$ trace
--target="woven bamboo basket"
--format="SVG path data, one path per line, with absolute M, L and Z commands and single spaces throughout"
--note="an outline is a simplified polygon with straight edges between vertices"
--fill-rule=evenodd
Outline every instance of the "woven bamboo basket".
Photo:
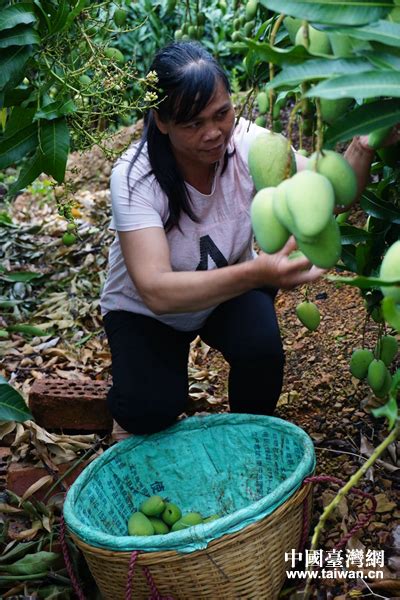
M 210 542 L 206 549 L 188 553 L 179 553 L 175 551 L 140 552 L 137 559 L 132 583 L 134 600 L 140 600 L 149 598 L 149 586 L 141 567 L 147 567 L 161 595 L 172 597 L 177 600 L 220 599 L 273 600 L 277 598 L 286 578 L 285 552 L 299 549 L 304 533 L 304 524 L 309 523 L 312 505 L 312 491 L 310 483 L 299 488 L 291 497 L 268 516 L 245 527 L 241 530 L 221 537 Z M 105 600 L 124 600 L 131 553 L 106 550 L 89 545 L 70 532 L 73 540 L 83 553 L 102 595 Z

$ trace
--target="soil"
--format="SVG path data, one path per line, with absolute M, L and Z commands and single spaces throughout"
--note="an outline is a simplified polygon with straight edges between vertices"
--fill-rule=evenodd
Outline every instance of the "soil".
M 296 424 L 310 435 L 314 443 L 317 460 L 316 475 L 332 476 L 347 481 L 365 462 L 370 454 L 388 434 L 387 420 L 372 417 L 371 410 L 382 402 L 375 399 L 366 383 L 353 379 L 349 370 L 349 359 L 354 348 L 365 346 L 374 349 L 380 326 L 366 317 L 364 302 L 357 288 L 341 287 L 323 278 L 312 285 L 277 293 L 276 306 L 286 358 L 284 385 L 275 415 Z M 393 444 L 367 472 L 356 487 L 375 497 L 378 505 L 368 524 L 349 537 L 345 550 L 384 550 L 383 582 L 366 577 L 362 580 L 344 582 L 334 579 L 317 580 L 313 587 L 313 598 L 341 599 L 353 597 L 365 597 L 377 594 L 385 598 L 400 598 L 400 446 L 398 442 Z M 203 412 L 211 413 L 228 411 L 227 386 L 228 365 L 219 353 L 197 339 L 192 345 L 189 368 L 190 376 L 190 395 L 186 412 L 182 417 Z M 69 183 L 76 188 L 82 219 L 102 228 L 109 217 L 109 200 L 106 192 L 111 164 L 97 148 L 85 155 L 72 155 L 69 162 Z M 366 512 L 370 501 L 352 494 L 343 499 L 325 525 L 317 545 L 319 549 L 332 550 Z M 74 354 L 74 368 L 87 378 L 104 379 L 110 376 L 110 358 L 98 311 L 93 317 L 96 327 L 87 325 L 99 347 L 90 346 L 92 354 L 84 360 L 81 354 Z M 36 376 L 31 370 L 47 375 L 53 371 L 45 363 L 22 368 L 15 345 L 11 354 L 5 353 L 2 373 L 9 378 L 12 374 L 15 385 L 28 394 L 30 385 Z M 111 240 L 110 232 L 94 233 L 90 246 L 74 254 L 68 268 L 73 270 L 92 253 L 97 253 L 100 268 L 105 268 L 106 250 Z M 321 313 L 321 324 L 315 332 L 310 332 L 296 319 L 295 306 L 306 297 L 316 303 Z M 339 489 L 336 484 L 325 482 L 314 484 L 314 505 L 312 525 L 316 524 L 323 509 Z M 25 193 L 16 200 L 13 209 L 14 215 L 28 224 L 37 204 L 37 199 Z M 118 149 L 139 130 L 136 126 L 119 133 L 117 145 Z M 352 224 L 362 225 L 366 215 L 356 209 L 350 218 Z M 281 597 L 298 598 L 293 583 L 288 582 Z M 29 349 L 22 352 L 25 361 L 31 357 Z M 58 347 L 69 349 L 67 338 Z M 18 334 L 12 339 L 18 342 Z

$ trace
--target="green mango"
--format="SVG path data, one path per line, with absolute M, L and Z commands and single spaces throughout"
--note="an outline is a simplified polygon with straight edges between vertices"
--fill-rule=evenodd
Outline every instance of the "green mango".
M 378 359 L 373 359 L 370 364 L 368 368 L 367 380 L 370 386 L 374 392 L 378 391 L 383 387 L 385 380 L 386 376 L 387 368 L 385 364 L 382 360 Z
M 295 228 L 294 222 L 287 205 L 287 190 L 291 183 L 291 178 L 283 180 L 275 189 L 274 200 L 274 212 L 283 227 L 287 229 L 289 232 L 293 233 Z
M 256 103 L 258 107 L 259 113 L 262 115 L 266 113 L 267 113 L 269 106 L 269 97 L 267 93 L 268 92 L 262 91 L 257 94 L 256 99 Z
M 252 20 L 245 23 L 243 31 L 244 31 L 244 35 L 247 37 L 249 37 L 253 31 L 255 26 L 255 22 L 256 21 Z
M 128 534 L 135 536 L 145 536 L 154 535 L 155 532 L 154 527 L 148 517 L 141 512 L 133 512 L 128 521 Z
M 231 36 L 231 40 L 234 42 L 238 42 L 239 41 L 243 38 L 242 34 L 238 31 L 234 31 Z
M 336 57 L 343 58 L 347 58 L 352 56 L 352 43 L 350 37 L 344 34 L 339 33 L 335 32 L 331 32 L 327 34 L 332 48 L 333 53 Z
M 370 350 L 362 348 L 363 349 L 357 349 L 353 351 L 350 361 L 350 371 L 352 375 L 358 379 L 362 380 L 367 376 L 368 372 L 368 368 L 374 357 L 373 353 Z
M 297 150 L 297 154 L 302 155 L 300 156 L 308 157 L 309 155 L 308 151 L 306 149 L 302 148 L 301 148 Z
M 265 129 L 267 122 L 266 117 L 263 115 L 259 115 L 255 120 L 255 124 L 261 127 L 264 127 Z
M 165 502 L 161 496 L 157 495 L 153 495 L 142 502 L 139 509 L 144 515 L 149 516 L 158 516 L 164 511 L 165 507 Z
M 297 173 L 291 178 L 291 182 L 287 189 L 286 195 L 288 208 L 293 220 L 296 231 L 307 238 L 316 236 L 322 232 L 328 224 L 332 216 L 334 205 L 334 191 L 332 185 L 326 177 L 314 171 L 309 170 L 305 170 Z
M 214 514 L 209 516 L 203 520 L 203 523 L 208 523 L 216 520 L 222 517 L 218 514 Z
M 79 82 L 85 87 L 91 84 L 92 80 L 91 77 L 85 74 L 82 74 L 79 78 Z
M 307 168 L 323 175 L 329 180 L 332 185 L 335 197 L 335 206 L 348 206 L 353 203 L 356 197 L 358 185 L 357 179 L 353 169 L 345 158 L 337 152 L 330 150 L 324 150 L 320 153 L 315 152 L 310 158 Z
M 203 522 L 201 515 L 197 512 L 191 512 L 184 515 L 177 521 L 173 525 L 170 532 L 180 531 L 199 524 Z
M 197 27 L 193 25 L 190 25 L 188 29 L 188 34 L 191 40 L 192 39 L 196 39 L 197 37 Z
M 114 22 L 117 27 L 122 27 L 125 23 L 127 18 L 127 14 L 126 10 L 122 9 L 118 8 L 120 9 L 116 9 L 113 16 Z
M 104 49 L 104 55 L 108 58 L 115 61 L 116 62 L 121 64 L 125 62 L 125 60 L 124 56 L 121 51 L 116 48 L 112 47 L 108 47 Z
M 346 212 L 339 213 L 336 217 L 336 221 L 339 225 L 341 224 L 345 224 L 350 214 L 350 211 L 346 211 Z
M 371 148 L 376 149 L 380 148 L 392 130 L 392 127 L 384 127 L 376 130 L 370 133 L 368 137 L 368 144 Z
M 255 196 L 251 204 L 250 210 L 252 227 L 258 244 L 263 251 L 267 253 L 274 253 L 280 250 L 285 245 L 291 233 L 281 224 L 274 212 L 274 196 L 276 188 L 270 187 L 261 189 Z
M 255 17 L 257 12 L 258 4 L 258 0 L 248 0 L 245 6 L 245 15 L 246 21 L 252 21 Z
M 389 335 L 385 335 L 380 338 L 377 344 L 376 351 L 377 356 L 382 360 L 388 368 L 397 354 L 399 349 L 399 345 L 397 340 L 395 336 Z
M 169 533 L 169 528 L 167 524 L 161 519 L 156 517 L 149 517 L 149 520 L 153 526 L 155 535 L 160 535 Z
M 309 260 L 314 265 L 321 268 L 328 269 L 335 266 L 341 255 L 341 240 L 340 229 L 335 217 L 331 215 L 330 219 L 324 229 L 309 242 L 304 241 L 300 238 L 296 238 L 297 243 L 299 248 Z
M 326 55 L 331 54 L 331 46 L 327 32 L 321 31 L 316 29 L 310 25 L 308 25 L 308 52 L 315 54 L 324 54 Z M 306 29 L 304 25 L 303 25 L 298 29 L 295 40 L 295 45 L 302 45 L 307 47 L 307 41 L 305 37 Z
M 290 160 L 290 171 L 289 176 L 294 174 L 296 170 L 295 155 L 286 138 L 279 133 L 265 131 L 258 136 L 251 142 L 248 155 L 248 162 L 250 173 L 257 191 L 265 187 L 275 187 L 284 180 L 288 157 Z
M 181 518 L 182 514 L 180 509 L 177 505 L 173 503 L 168 502 L 165 504 L 165 508 L 161 515 L 162 520 L 168 525 L 171 526 L 177 521 Z
M 183 34 L 182 30 L 178 29 L 174 31 L 174 37 L 175 41 L 178 41 L 182 39 L 183 35 Z
M 296 310 L 297 316 L 301 322 L 305 327 L 311 331 L 315 331 L 318 327 L 320 323 L 320 313 L 318 307 L 312 302 L 308 301 L 304 301 L 297 305 Z
M 352 99 L 349 98 L 331 99 L 320 98 L 320 102 L 321 116 L 323 121 L 328 124 L 333 124 L 339 117 L 345 113 L 352 102 Z
M 387 251 L 382 261 L 380 269 L 380 278 L 385 281 L 389 281 L 400 282 L 400 239 L 391 245 Z M 397 304 L 400 304 L 400 285 L 396 286 L 381 286 L 381 291 L 384 296 L 392 297 Z
M 296 36 L 297 32 L 302 24 L 302 20 L 294 17 L 286 16 L 283 21 L 283 23 L 289 35 L 290 40 L 293 45 L 295 44 Z
M 384 382 L 382 386 L 379 390 L 375 391 L 375 395 L 379 398 L 385 398 L 389 392 L 390 389 L 392 384 L 392 377 L 389 371 L 390 370 L 386 370 Z
M 239 18 L 235 18 L 233 22 L 233 26 L 234 30 L 238 31 L 240 29 L 241 25 L 240 19 Z

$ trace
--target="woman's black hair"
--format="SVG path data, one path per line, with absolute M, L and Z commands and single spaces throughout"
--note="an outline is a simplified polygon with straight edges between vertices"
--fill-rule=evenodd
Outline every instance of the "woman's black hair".
M 202 111 L 211 99 L 218 81 L 222 82 L 229 94 L 231 92 L 228 78 L 217 62 L 198 42 L 176 42 L 168 45 L 157 52 L 150 69 L 157 74 L 158 105 L 156 109 L 161 122 L 173 121 L 178 124 L 190 121 Z M 178 225 L 182 210 L 194 221 L 198 221 L 191 205 L 191 199 L 171 148 L 168 135 L 161 133 L 156 124 L 153 110 L 149 110 L 144 117 L 144 128 L 141 140 L 130 164 L 128 172 L 128 188 L 130 173 L 146 141 L 151 170 L 147 175 L 153 174 L 168 198 L 169 206 L 169 216 L 165 225 L 167 231 Z M 226 151 L 222 172 L 225 170 L 229 156 Z

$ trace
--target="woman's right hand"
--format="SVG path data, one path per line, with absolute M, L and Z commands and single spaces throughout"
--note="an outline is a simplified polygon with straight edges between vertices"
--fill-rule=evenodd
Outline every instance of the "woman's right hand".
M 292 258 L 288 257 L 297 247 L 295 238 L 291 236 L 285 245 L 280 251 L 273 254 L 268 254 L 261 252 L 254 261 L 254 265 L 259 286 L 268 285 L 278 288 L 290 290 L 299 285 L 312 282 L 321 277 L 327 271 L 312 265 L 306 257 Z

